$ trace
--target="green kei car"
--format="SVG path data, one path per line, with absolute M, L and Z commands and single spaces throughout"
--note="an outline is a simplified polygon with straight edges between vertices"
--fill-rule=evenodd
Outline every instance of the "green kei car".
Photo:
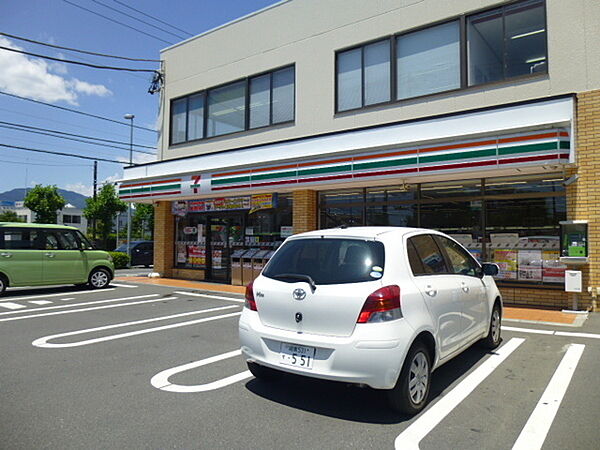
M 76 228 L 67 226 L 26 223 L 18 223 L 0 222 L 0 296 L 8 287 L 52 285 L 65 284 L 87 284 L 94 289 L 106 288 L 114 276 L 114 265 L 111 257 L 107 252 L 95 249 L 88 239 Z

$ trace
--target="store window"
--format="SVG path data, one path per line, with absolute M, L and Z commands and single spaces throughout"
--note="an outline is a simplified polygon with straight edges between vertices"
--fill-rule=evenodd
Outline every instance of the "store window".
M 467 36 L 469 85 L 476 85 L 528 74 L 547 72 L 547 64 L 546 33 L 544 3 L 542 0 L 532 0 L 509 5 L 469 17 L 467 25 Z
M 207 129 L 207 137 L 223 135 L 245 130 L 245 108 L 246 86 L 246 82 L 238 82 L 219 88 L 210 90 L 208 94 Z
M 404 99 L 460 88 L 460 28 L 458 20 L 401 36 L 396 38 L 397 90 L 397 99 Z
M 420 227 L 442 231 L 461 243 L 476 260 L 496 262 L 501 269 L 497 279 L 501 283 L 536 284 L 563 284 L 565 267 L 559 260 L 559 222 L 566 219 L 566 200 L 562 174 L 548 174 L 516 177 L 507 177 L 383 187 L 324 192 L 320 194 L 320 228 L 347 226 L 397 226 Z

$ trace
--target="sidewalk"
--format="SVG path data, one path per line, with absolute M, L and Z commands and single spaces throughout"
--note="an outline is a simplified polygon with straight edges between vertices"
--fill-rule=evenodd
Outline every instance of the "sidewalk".
M 569 326 L 581 326 L 587 317 L 587 314 L 563 313 L 565 312 L 540 309 L 505 306 L 503 317 L 504 320 L 530 323 Z M 220 293 L 230 293 L 243 295 L 245 292 L 245 287 L 214 283 L 165 278 L 159 278 L 137 277 L 130 276 L 128 277 L 116 277 L 115 280 L 129 282 L 173 287 L 190 289 Z

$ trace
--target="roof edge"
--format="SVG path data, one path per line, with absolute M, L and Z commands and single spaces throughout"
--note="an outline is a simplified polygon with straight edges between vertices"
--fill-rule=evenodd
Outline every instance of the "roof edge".
M 281 0 L 278 2 L 238 18 L 230 21 L 211 29 L 165 48 L 160 50 L 160 54 L 173 49 L 197 39 L 213 33 L 259 14 L 271 9 L 275 8 L 287 3 L 291 2 L 293 0 Z

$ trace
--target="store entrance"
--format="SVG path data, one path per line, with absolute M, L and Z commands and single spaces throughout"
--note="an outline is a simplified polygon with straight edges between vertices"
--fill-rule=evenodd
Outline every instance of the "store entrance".
M 224 283 L 230 283 L 231 279 L 231 274 L 230 259 L 231 253 L 235 250 L 243 248 L 244 244 L 244 218 L 245 214 L 218 213 L 208 215 L 206 223 L 206 240 L 207 244 L 206 259 L 206 280 Z

